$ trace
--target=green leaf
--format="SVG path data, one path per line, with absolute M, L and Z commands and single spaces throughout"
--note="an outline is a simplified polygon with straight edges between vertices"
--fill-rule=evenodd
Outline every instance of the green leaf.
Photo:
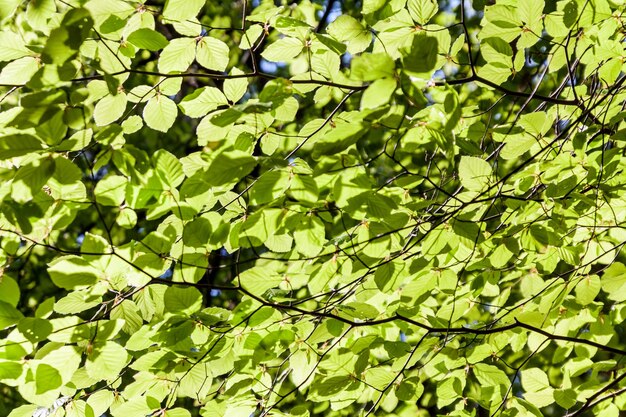
M 372 34 L 365 28 L 361 24 L 358 20 L 348 15 L 341 15 L 330 24 L 327 30 L 329 34 L 330 34 L 338 40 L 347 42 L 348 53 L 355 54 L 362 52 L 369 47 L 372 40 Z
M 127 100 L 126 94 L 122 92 L 119 92 L 115 95 L 107 95 L 96 104 L 94 111 L 94 119 L 97 126 L 106 126 L 118 120 L 124 113 L 126 108 Z
M 14 408 L 9 415 L 9 417 L 31 417 L 36 414 L 33 414 L 42 408 L 35 405 L 23 405 L 19 407 L 18 406 L 15 410 Z M 0 13 L 2 12 L 2 8 L 0 8 Z
M 95 284 L 98 278 L 96 271 L 92 268 L 87 260 L 75 255 L 69 255 L 57 258 L 49 264 L 48 272 L 54 284 L 59 287 L 67 289 L 72 289 Z
M 164 414 L 163 413 L 164 417 L 191 417 L 191 413 L 185 409 L 181 408 L 174 408 L 172 409 L 166 410 Z
M 31 153 L 35 153 L 39 150 L 43 149 L 44 144 L 37 138 L 29 134 L 14 134 L 1 137 L 0 140 L 0 159 L 6 159 L 24 155 Z
M 196 288 L 190 287 L 182 287 L 172 286 L 165 291 L 164 298 L 165 308 L 167 312 L 192 314 L 200 310 L 202 305 L 202 295 Z
M 414 37 L 411 46 L 402 61 L 405 70 L 411 74 L 420 75 L 431 72 L 436 69 L 437 57 L 439 46 L 438 39 L 435 37 L 420 33 Z
M 10 361 L 0 360 L 0 380 L 4 380 L 15 379 L 19 378 L 22 373 L 23 367 L 22 363 L 14 362 Z
M 30 341 L 34 343 L 44 340 L 53 332 L 53 326 L 47 319 L 28 317 L 24 317 L 18 324 L 18 330 Z
M 60 387 L 62 383 L 62 379 L 59 372 L 56 368 L 44 363 L 40 363 L 37 367 L 35 375 L 36 387 L 36 393 L 41 394 L 54 389 Z
M 263 27 L 260 25 L 252 25 L 243 33 L 239 47 L 243 50 L 247 50 L 252 48 L 256 43 L 259 38 L 263 32 Z
M 286 191 L 289 187 L 289 181 L 287 173 L 280 171 L 269 171 L 260 176 L 258 180 L 255 182 L 250 191 L 250 200 L 251 204 L 262 204 L 276 199 Z
M 490 387 L 501 387 L 503 393 L 507 389 L 510 384 L 509 379 L 504 372 L 495 366 L 481 363 L 477 363 L 473 369 L 474 374 L 477 379 L 483 386 Z
M 33 53 L 26 47 L 22 37 L 17 33 L 13 31 L 2 31 L 0 34 L 0 44 L 5 45 L 0 52 L 0 62 L 13 61 L 31 54 Z M 1 6 L 0 10 L 2 10 Z
M 435 15 L 438 10 L 438 3 L 434 0 L 408 0 L 407 6 L 410 14 L 412 18 L 416 23 L 420 25 L 424 25 Z
M 53 29 L 48 37 L 42 52 L 42 58 L 45 63 L 51 63 L 57 65 L 62 65 L 77 54 L 79 49 L 90 33 L 93 25 L 93 21 L 88 10 L 81 8 L 71 8 L 64 16 L 59 27 Z
M 87 357 L 85 364 L 85 369 L 90 377 L 97 381 L 103 380 L 112 381 L 118 377 L 122 369 L 126 366 L 128 359 L 128 355 L 125 349 L 117 343 L 112 341 L 106 341 L 105 343 L 95 347 L 91 353 Z
M 114 396 L 113 392 L 105 389 L 91 393 L 87 400 L 88 405 L 93 409 L 94 416 L 100 416 L 106 412 L 114 401 Z
M 530 368 L 522 370 L 521 374 L 522 382 L 522 386 L 526 391 L 531 392 L 537 392 L 541 391 L 550 386 L 547 374 L 539 368 Z
M 167 0 L 163 12 L 163 16 L 168 19 L 181 22 L 190 19 L 195 18 L 205 4 L 205 0 Z
M 227 44 L 217 39 L 211 37 L 205 36 L 197 43 L 196 50 L 196 61 L 202 66 L 207 69 L 217 71 L 224 71 L 229 63 L 229 49 Z
M 604 292 L 608 294 L 609 299 L 621 302 L 626 300 L 626 266 L 620 262 L 615 262 L 606 269 L 601 277 L 601 287 Z
M 563 390 L 554 390 L 554 398 L 557 404 L 562 407 L 566 409 L 570 409 L 577 403 L 576 396 L 576 391 L 573 389 L 565 389 Z
M 0 73 L 0 84 L 18 85 L 27 83 L 38 70 L 39 69 L 39 65 L 36 59 L 32 57 L 24 57 L 19 59 L 18 59 L 11 62 L 4 67 Z
M 158 150 L 152 157 L 156 170 L 160 175 L 163 183 L 174 189 L 183 182 L 185 176 L 181 162 L 172 154 L 165 150 Z
M 287 62 L 291 60 L 301 53 L 304 46 L 301 40 L 289 37 L 284 37 L 269 45 L 261 54 L 264 59 L 275 62 Z
M 158 95 L 150 99 L 144 108 L 143 113 L 143 117 L 146 125 L 155 130 L 163 132 L 167 132 L 171 128 L 175 121 L 178 112 L 177 107 L 173 100 L 162 95 Z
M 201 117 L 223 105 L 227 105 L 228 101 L 222 92 L 218 89 L 214 87 L 204 87 L 197 89 L 188 95 L 181 101 L 179 105 L 184 114 L 190 117 Z
M 373 13 L 380 9 L 381 8 L 386 4 L 386 0 L 364 0 L 363 2 L 363 6 L 362 10 L 363 14 L 368 14 Z
M 397 86 L 396 81 L 390 78 L 385 78 L 383 79 L 379 79 L 373 82 L 364 92 L 361 101 L 361 109 L 374 109 L 387 104 L 390 100 Z
M 210 184 L 217 186 L 228 184 L 239 181 L 245 176 L 250 173 L 257 163 L 256 159 L 245 152 L 239 151 L 222 152 L 214 158 L 208 169 L 209 176 L 207 179 Z
M 353 123 L 341 121 L 338 121 L 332 129 L 328 132 L 319 140 L 315 144 L 313 155 L 316 159 L 323 155 L 327 155 L 341 152 L 359 140 L 366 132 L 366 125 L 359 123 Z
M 590 275 L 582 278 L 575 287 L 575 291 L 576 299 L 580 304 L 585 305 L 589 304 L 594 301 L 600 290 L 602 284 L 600 278 L 596 275 Z
M 520 157 L 530 149 L 537 141 L 534 137 L 527 134 L 523 134 L 515 135 L 511 134 L 506 137 L 505 142 L 505 147 L 501 150 L 500 155 L 503 159 L 510 160 L 515 159 Z
M 489 64 L 485 65 L 478 69 L 478 75 L 483 78 L 488 80 L 496 84 L 501 84 L 508 80 L 508 78 L 512 75 L 512 71 L 510 65 L 495 62 L 494 64 Z
M 467 189 L 473 191 L 479 191 L 485 188 L 489 183 L 491 179 L 492 169 L 490 164 L 486 161 L 480 158 L 467 156 L 463 156 L 459 164 L 459 178 L 463 186 Z
M 224 94 L 230 102 L 235 103 L 239 101 L 245 94 L 248 88 L 248 81 L 244 76 L 239 78 L 234 78 L 228 79 L 224 81 Z M 234 68 L 231 72 L 231 76 L 240 76 L 244 74 L 241 70 L 236 69 L 238 68 Z
M 78 291 L 75 291 L 60 299 L 55 304 L 54 310 L 59 313 L 66 314 L 75 314 L 92 308 L 99 305 L 102 301 L 102 297 Z
M 185 72 L 195 59 L 195 55 L 196 41 L 192 38 L 177 38 L 170 41 L 168 45 L 161 51 L 158 61 L 158 65 L 159 71 L 166 74 L 174 72 Z
M 190 369 L 185 369 L 182 374 L 177 394 L 182 396 L 186 396 L 191 398 L 204 399 L 211 391 L 213 375 L 210 368 L 207 363 L 190 364 Z
M 16 281 L 11 277 L 3 274 L 0 278 L 0 300 L 9 304 L 14 307 L 16 307 L 20 299 L 20 290 L 18 285 Z
M 94 192 L 96 200 L 99 204 L 110 206 L 120 206 L 124 200 L 128 181 L 125 177 L 117 175 L 110 175 L 98 182 L 95 188 Z
M 252 268 L 242 272 L 239 276 L 239 282 L 242 287 L 254 294 L 258 296 L 265 294 L 267 290 L 278 287 L 283 280 L 283 277 L 271 273 L 271 271 L 266 270 L 264 271 L 259 268 Z
M 128 37 L 127 40 L 138 48 L 147 50 L 152 51 L 157 51 L 166 47 L 169 43 L 165 37 L 160 33 L 151 29 L 147 28 L 141 28 L 131 33 Z
M 45 159 L 36 161 L 32 164 L 21 166 L 18 170 L 13 180 L 11 192 L 11 196 L 15 201 L 24 203 L 30 201 L 41 191 L 43 187 L 48 181 L 54 172 L 55 168 L 55 161 L 47 158 Z
M 0 329 L 5 329 L 18 323 L 23 317 L 22 313 L 18 311 L 15 307 L 8 303 L 4 301 L 0 301 Z

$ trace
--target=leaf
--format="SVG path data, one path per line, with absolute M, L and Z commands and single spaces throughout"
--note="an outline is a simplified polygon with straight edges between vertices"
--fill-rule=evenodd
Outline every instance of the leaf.
M 174 189 L 183 182 L 185 176 L 181 162 L 172 154 L 165 150 L 158 150 L 152 157 L 156 170 L 160 175 L 163 183 Z
M 368 14 L 373 13 L 380 9 L 381 8 L 386 4 L 386 0 L 364 0 L 362 10 L 363 14 Z
M 244 77 L 240 77 L 238 78 L 232 78 L 224 80 L 224 94 L 230 102 L 235 103 L 239 101 L 245 94 L 248 88 L 248 80 Z M 231 71 L 231 76 L 242 76 L 244 73 L 236 68 Z
M 191 117 L 201 117 L 223 105 L 227 105 L 228 101 L 222 92 L 218 89 L 214 87 L 204 87 L 195 90 L 193 93 L 188 95 L 181 101 L 179 105 L 184 114 Z
M 18 323 L 23 316 L 15 307 L 8 303 L 0 300 L 0 329 L 5 329 Z
M 58 370 L 51 366 L 44 363 L 38 365 L 36 371 L 35 375 L 36 387 L 36 393 L 41 394 L 46 392 L 57 388 L 61 386 L 62 380 Z
M 27 83 L 38 70 L 39 66 L 37 60 L 32 57 L 25 57 L 18 59 L 11 62 L 4 67 L 0 73 L 0 84 L 18 85 Z
M 200 10 L 205 4 L 205 0 L 167 0 L 163 12 L 163 16 L 168 19 L 181 22 L 196 17 Z
M 501 84 L 508 80 L 512 74 L 512 70 L 510 65 L 505 64 L 501 63 L 494 63 L 485 65 L 478 69 L 478 75 L 483 78 L 488 80 L 496 84 Z
M 212 385 L 212 380 L 213 378 L 211 370 L 207 363 L 198 363 L 194 364 L 191 364 L 191 368 L 182 373 L 178 390 L 178 395 L 186 396 L 192 398 L 198 399 L 201 401 L 210 393 Z
M 543 0 L 528 0 L 530 1 L 519 3 L 517 6 L 517 14 L 519 18 L 522 22 L 526 24 L 526 28 L 536 33 L 543 29 L 542 23 L 541 23 L 543 11 L 545 4 Z
M 105 389 L 94 392 L 90 395 L 87 400 L 87 404 L 91 407 L 95 416 L 101 416 L 104 412 L 108 410 L 111 405 L 114 401 L 114 396 L 113 392 Z
M 501 150 L 500 155 L 503 159 L 510 160 L 515 159 L 520 157 L 530 149 L 538 141 L 533 137 L 526 134 L 520 135 L 509 135 L 505 140 L 505 147 Z
M 522 382 L 522 386 L 526 391 L 531 392 L 538 392 L 550 387 L 548 377 L 545 372 L 538 368 L 530 368 L 522 370 L 521 374 Z
M 257 163 L 255 158 L 244 152 L 240 151 L 222 152 L 214 158 L 208 169 L 209 178 L 207 178 L 209 183 L 216 186 L 228 184 L 239 181 L 246 175 L 251 172 L 254 167 Z
M 256 43 L 259 38 L 263 32 L 263 27 L 260 25 L 252 25 L 243 33 L 239 47 L 243 50 L 247 50 L 252 48 Z
M 489 387 L 500 387 L 503 391 L 507 389 L 510 383 L 509 379 L 504 372 L 495 366 L 481 363 L 474 364 L 473 370 L 474 374 L 479 382 L 484 386 Z
M 332 129 L 324 135 L 321 139 L 316 142 L 313 154 L 314 158 L 318 158 L 323 155 L 339 153 L 358 141 L 366 132 L 366 126 L 359 123 L 353 123 L 338 121 Z
M 131 134 L 136 132 L 140 130 L 143 126 L 143 121 L 141 117 L 136 115 L 132 115 L 123 121 L 121 125 L 125 134 Z
M 53 326 L 47 319 L 28 317 L 24 317 L 18 324 L 18 330 L 25 336 L 27 340 L 31 341 L 32 343 L 36 343 L 44 340 L 53 332 Z
M 57 65 L 62 65 L 77 54 L 84 41 L 87 39 L 93 25 L 93 20 L 90 15 L 89 11 L 83 8 L 71 8 L 64 16 L 59 27 L 53 29 L 47 39 L 44 47 L 41 53 L 42 58 L 45 63 L 51 63 Z
M 88 261 L 76 255 L 69 255 L 57 258 L 49 264 L 48 272 L 54 284 L 60 288 L 71 289 L 95 284 L 98 278 L 94 269 L 90 266 Z
M 202 305 L 202 295 L 196 288 L 190 287 L 179 287 L 173 286 L 166 289 L 164 296 L 165 310 L 169 312 L 178 313 L 192 314 L 200 310 Z
M 261 54 L 264 59 L 275 62 L 287 62 L 294 58 L 301 53 L 304 46 L 302 42 L 298 39 L 289 37 L 284 37 L 269 45 Z
M 19 287 L 17 283 L 11 276 L 4 275 L 0 277 L 0 301 L 4 301 L 14 307 L 16 307 L 20 299 L 20 291 Z
M 557 404 L 566 409 L 572 408 L 577 402 L 576 397 L 576 391 L 572 389 L 566 389 L 562 390 L 554 390 L 554 398 Z
M 182 72 L 186 71 L 195 59 L 196 41 L 192 38 L 177 38 L 171 40 L 167 46 L 161 51 L 158 61 L 158 65 L 159 71 L 165 74 L 171 73 Z
M 594 301 L 596 297 L 599 293 L 602 284 L 600 278 L 596 275 L 590 275 L 582 278 L 578 283 L 575 288 L 576 299 L 580 304 L 585 305 L 589 304 Z
M 348 44 L 348 52 L 355 54 L 362 52 L 369 46 L 372 40 L 372 34 L 365 28 L 361 24 L 358 20 L 348 15 L 341 15 L 328 26 L 328 33 L 340 41 L 346 41 Z
M 414 21 L 420 25 L 424 25 L 435 15 L 438 10 L 438 3 L 434 0 L 408 0 L 407 6 L 410 14 Z
M 55 304 L 54 310 L 59 313 L 66 314 L 75 314 L 92 308 L 99 305 L 102 301 L 102 297 L 95 295 L 90 295 L 90 294 L 78 291 L 75 291 L 60 299 Z
M 278 287 L 283 280 L 283 277 L 273 274 L 269 271 L 264 271 L 259 268 L 251 268 L 241 273 L 238 278 L 240 285 L 248 291 L 258 296 L 262 296 L 269 289 Z
M 397 86 L 395 79 L 385 78 L 383 79 L 379 79 L 373 82 L 364 92 L 361 101 L 361 109 L 374 109 L 387 104 L 390 100 Z
M 87 357 L 85 364 L 85 368 L 89 376 L 97 381 L 103 380 L 110 381 L 115 380 L 119 375 L 122 369 L 126 366 L 128 359 L 128 355 L 125 349 L 117 343 L 112 341 L 107 341 L 99 346 L 95 347 L 91 353 Z
M 473 191 L 479 191 L 485 188 L 489 183 L 491 179 L 492 169 L 488 162 L 480 158 L 467 156 L 462 156 L 459 165 L 459 178 L 463 186 L 467 189 Z
M 40 150 L 43 149 L 44 145 L 41 140 L 30 134 L 14 134 L 1 137 L 0 140 L 0 159 L 6 159 L 24 155 L 31 153 L 35 153 Z
M 94 190 L 96 201 L 100 204 L 110 206 L 120 206 L 124 200 L 128 181 L 125 177 L 116 175 L 110 175 L 98 182 Z
M 601 287 L 604 292 L 608 294 L 609 299 L 621 302 L 626 300 L 626 266 L 620 262 L 615 262 L 606 269 L 601 277 Z
M 431 72 L 436 69 L 437 56 L 439 45 L 436 37 L 423 34 L 419 34 L 414 37 L 410 48 L 402 61 L 405 71 L 417 75 Z
M 31 54 L 32 53 L 25 45 L 23 40 L 18 33 L 11 31 L 2 31 L 0 34 L 0 44 L 4 45 L 0 52 L 0 62 L 13 61 Z
M 185 409 L 181 408 L 174 408 L 172 409 L 166 410 L 164 414 L 163 413 L 164 417 L 191 417 L 191 413 Z
M 158 95 L 155 97 L 151 98 L 145 106 L 143 112 L 143 117 L 146 125 L 155 130 L 163 132 L 167 132 L 175 122 L 178 111 L 177 112 L 177 107 L 173 100 L 162 95 Z
M 165 37 L 160 33 L 151 29 L 147 28 L 140 28 L 133 32 L 128 36 L 127 40 L 138 48 L 147 50 L 152 51 L 157 51 L 166 47 L 169 43 Z
M 94 119 L 97 126 L 105 126 L 110 124 L 119 119 L 124 113 L 126 108 L 127 100 L 126 94 L 122 92 L 119 92 L 115 95 L 107 95 L 96 104 L 94 111 Z
M 205 36 L 197 43 L 196 50 L 196 61 L 205 68 L 216 71 L 224 71 L 229 63 L 229 48 L 225 43 L 217 39 L 211 37 Z
M 54 172 L 55 166 L 54 160 L 48 159 L 43 159 L 27 165 L 21 166 L 14 177 L 11 189 L 11 196 L 15 201 L 23 203 L 30 201 L 41 191 L 43 187 L 48 181 Z
M 19 378 L 22 373 L 23 369 L 23 365 L 17 362 L 8 361 L 0 360 L 0 380 L 4 380 L 15 379 Z

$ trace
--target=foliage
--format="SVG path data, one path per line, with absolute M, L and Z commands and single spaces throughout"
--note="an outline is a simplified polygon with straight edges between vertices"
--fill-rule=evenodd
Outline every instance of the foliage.
M 624 0 L 448 0 L 304 0 L 299 2 L 174 0 L 141 3 L 129 0 L 0 0 L 0 326 L 0 414 L 12 416 L 244 416 L 619 416 L 626 411 L 625 327 L 626 309 L 626 162 Z

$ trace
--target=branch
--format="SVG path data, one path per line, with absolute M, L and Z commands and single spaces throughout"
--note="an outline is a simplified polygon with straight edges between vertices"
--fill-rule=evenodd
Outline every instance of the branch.
M 323 14 L 316 28 L 315 27 L 315 32 L 318 33 L 326 26 L 331 11 L 336 0 L 327 0 L 327 4 Z

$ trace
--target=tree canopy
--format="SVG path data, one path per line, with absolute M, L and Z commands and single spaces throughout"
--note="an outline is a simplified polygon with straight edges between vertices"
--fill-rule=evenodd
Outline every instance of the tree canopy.
M 626 413 L 626 173 L 625 0 L 282 0 L 149 0 L 0 0 L 0 394 L 0 415 L 15 417 L 131 417 L 500 416 L 619 417 Z

